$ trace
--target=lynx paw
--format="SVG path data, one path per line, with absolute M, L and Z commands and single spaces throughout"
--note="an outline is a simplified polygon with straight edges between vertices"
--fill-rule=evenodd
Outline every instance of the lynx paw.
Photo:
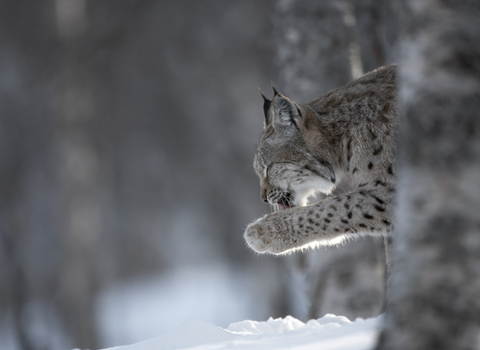
M 273 220 L 267 216 L 266 217 L 259 219 L 248 226 L 245 232 L 244 237 L 250 248 L 259 253 L 263 253 L 280 254 L 294 247 L 290 247 L 288 243 L 291 241 L 291 237 L 287 237 L 281 232 L 287 232 L 281 226 L 278 219 Z
M 258 223 L 263 219 L 260 219 L 255 222 L 249 225 L 246 230 L 244 236 L 245 240 L 250 248 L 259 253 L 263 253 L 267 251 L 267 246 L 266 242 L 264 242 L 263 238 L 264 234 L 260 224 Z

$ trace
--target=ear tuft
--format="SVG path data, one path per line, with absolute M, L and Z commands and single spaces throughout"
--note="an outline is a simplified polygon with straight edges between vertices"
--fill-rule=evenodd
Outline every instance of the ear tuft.
M 272 87 L 274 92 L 274 96 L 280 95 L 280 94 L 273 83 L 272 81 Z
M 271 120 L 270 116 L 270 112 L 272 101 L 266 98 L 260 88 L 259 89 L 259 90 L 263 99 L 264 99 L 264 103 L 263 107 L 265 120 L 264 121 L 265 125 L 263 126 L 265 127 L 269 125 Z
M 260 86 L 258 89 L 261 94 L 261 95 L 265 102 L 266 101 L 271 101 L 267 99 L 260 88 Z

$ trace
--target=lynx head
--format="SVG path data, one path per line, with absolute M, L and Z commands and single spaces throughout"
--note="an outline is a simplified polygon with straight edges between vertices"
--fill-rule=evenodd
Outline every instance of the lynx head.
M 260 180 L 261 190 L 261 199 L 265 202 L 284 208 L 307 205 L 307 198 L 317 192 L 328 192 L 333 189 L 336 179 L 330 154 L 322 146 L 322 136 L 316 115 L 309 107 L 298 105 L 288 98 L 282 95 L 273 86 L 274 94 L 272 100 L 267 99 L 263 94 L 265 119 L 264 130 L 257 147 L 254 159 L 254 169 Z

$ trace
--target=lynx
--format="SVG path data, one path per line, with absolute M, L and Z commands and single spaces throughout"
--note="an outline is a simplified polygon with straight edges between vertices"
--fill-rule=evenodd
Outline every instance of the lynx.
M 254 159 L 254 169 L 260 180 L 262 201 L 280 209 L 255 221 L 247 227 L 244 237 L 248 245 L 256 252 L 278 254 L 315 246 L 337 244 L 345 239 L 368 235 L 390 237 L 394 222 L 393 211 L 395 196 L 397 168 L 396 161 L 396 143 L 398 132 L 398 121 L 396 107 L 396 68 L 394 64 L 371 72 L 341 88 L 334 89 L 306 104 L 298 104 L 279 93 L 275 87 L 272 101 L 264 97 L 264 130 L 257 147 Z M 317 203 L 308 205 L 309 197 L 318 192 L 324 192 L 328 197 Z M 343 193 L 330 194 L 342 179 L 348 186 L 348 190 Z

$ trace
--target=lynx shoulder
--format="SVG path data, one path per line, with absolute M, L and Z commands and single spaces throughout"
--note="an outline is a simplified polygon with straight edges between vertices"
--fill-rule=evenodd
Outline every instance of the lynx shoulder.
M 392 231 L 397 169 L 396 160 L 396 145 L 398 130 L 398 120 L 396 108 L 396 66 L 392 65 L 377 69 L 340 88 L 334 89 L 308 103 L 298 104 L 279 93 L 275 88 L 272 101 L 264 97 L 265 126 L 254 156 L 254 169 L 260 180 L 262 200 L 280 209 L 257 220 L 247 227 L 244 237 L 250 247 L 260 253 L 266 252 L 276 254 L 317 245 L 335 244 L 347 238 L 365 234 L 369 235 L 386 236 Z M 308 206 L 308 197 L 317 192 L 329 194 L 342 179 L 348 184 L 349 190 L 344 193 L 332 195 L 317 203 Z

